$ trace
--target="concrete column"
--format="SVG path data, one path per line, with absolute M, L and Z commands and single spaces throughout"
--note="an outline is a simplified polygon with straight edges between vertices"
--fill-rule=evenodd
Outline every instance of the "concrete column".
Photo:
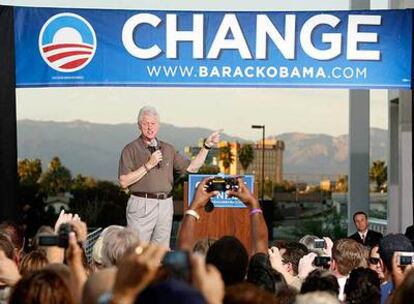
M 369 90 L 350 90 L 349 99 L 350 104 L 349 109 L 349 163 L 348 216 L 348 234 L 355 232 L 352 216 L 357 211 L 369 212 L 369 163 L 370 159 L 369 155 L 370 137 L 369 100 Z
M 412 102 L 412 91 L 400 91 L 400 96 L 399 127 L 399 169 L 400 167 L 399 178 L 400 184 L 399 191 L 399 195 L 401 207 L 400 212 L 400 228 L 399 232 L 405 232 L 405 228 L 413 223 L 413 205 L 412 172 Z
M 350 90 L 349 97 L 349 166 L 348 183 L 349 187 L 348 192 L 348 234 L 354 233 L 355 229 L 352 217 L 355 212 L 361 210 L 368 213 L 369 209 L 369 159 L 370 137 L 369 102 L 369 90 Z M 370 9 L 370 0 L 349 0 L 349 6 L 351 10 L 355 10 Z
M 388 93 L 388 155 L 387 159 L 388 179 L 388 197 L 387 210 L 388 208 L 387 217 L 388 221 L 387 226 L 387 233 L 396 233 L 400 231 L 400 226 L 399 222 L 401 210 L 401 206 L 399 196 L 399 123 L 399 96 L 398 91 L 389 90 Z

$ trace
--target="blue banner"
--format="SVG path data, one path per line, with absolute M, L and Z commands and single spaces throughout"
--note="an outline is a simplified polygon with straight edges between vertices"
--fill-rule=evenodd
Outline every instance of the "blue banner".
M 214 207 L 221 208 L 247 208 L 238 198 L 231 198 L 227 197 L 226 193 L 222 192 L 217 196 L 211 198 L 211 202 L 213 203 Z M 211 177 L 211 175 L 194 174 L 190 174 L 188 181 L 188 205 L 190 206 L 194 196 L 196 189 L 198 185 L 203 179 L 207 177 Z M 243 180 L 249 191 L 253 193 L 254 189 L 254 175 L 244 175 Z
M 247 12 L 159 11 L 31 8 L 15 7 L 15 16 L 16 82 L 18 87 L 57 86 L 196 86 L 209 87 L 324 87 L 347 88 L 411 88 L 412 70 L 412 10 L 344 11 L 310 12 Z

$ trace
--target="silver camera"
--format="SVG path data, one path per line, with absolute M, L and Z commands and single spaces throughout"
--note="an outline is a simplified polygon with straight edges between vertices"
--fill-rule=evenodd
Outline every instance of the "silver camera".
M 400 252 L 399 251 L 397 260 L 399 266 L 405 266 L 413 264 L 414 260 L 414 252 Z

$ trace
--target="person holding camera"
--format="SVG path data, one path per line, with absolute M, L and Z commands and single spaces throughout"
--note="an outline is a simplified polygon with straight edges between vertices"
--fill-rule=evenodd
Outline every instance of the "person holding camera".
M 149 106 L 145 106 L 139 110 L 138 119 L 138 126 L 141 133 L 139 137 L 124 147 L 122 151 L 119 163 L 119 182 L 122 188 L 127 189 L 131 195 L 127 205 L 127 225 L 138 231 L 140 239 L 144 241 L 151 241 L 169 247 L 173 213 L 173 204 L 171 195 L 174 179 L 174 173 L 184 174 L 186 172 L 196 173 L 204 163 L 209 150 L 220 141 L 220 130 L 212 133 L 205 141 L 203 147 L 195 158 L 191 162 L 179 154 L 173 146 L 157 139 L 160 124 L 159 115 L 155 108 Z

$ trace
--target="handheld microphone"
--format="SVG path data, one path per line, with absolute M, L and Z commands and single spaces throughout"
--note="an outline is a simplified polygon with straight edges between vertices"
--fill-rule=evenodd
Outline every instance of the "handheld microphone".
M 155 139 L 156 138 L 152 139 L 148 147 L 151 153 L 151 154 L 158 150 L 161 150 L 161 148 L 158 144 L 157 140 Z M 161 165 L 161 161 L 157 164 L 157 168 L 160 169 Z

